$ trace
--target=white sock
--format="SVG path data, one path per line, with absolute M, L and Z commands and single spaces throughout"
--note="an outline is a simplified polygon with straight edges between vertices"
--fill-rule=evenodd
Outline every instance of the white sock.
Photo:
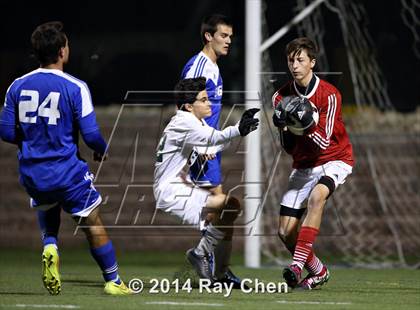
M 207 228 L 204 234 L 196 248 L 194 250 L 196 254 L 201 256 L 214 252 L 215 249 L 217 245 L 224 237 L 224 232 L 216 228 L 210 223 L 207 227 Z

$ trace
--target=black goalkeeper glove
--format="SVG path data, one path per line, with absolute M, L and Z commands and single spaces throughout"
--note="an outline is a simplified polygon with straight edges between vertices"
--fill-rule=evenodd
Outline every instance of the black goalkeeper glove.
M 239 131 L 241 136 L 245 136 L 247 135 L 251 132 L 257 129 L 259 124 L 259 119 L 253 117 L 260 109 L 256 108 L 251 108 L 253 109 L 249 109 L 244 112 L 239 123 Z
M 278 127 L 279 129 L 283 129 L 286 125 L 287 117 L 286 112 L 283 108 L 278 106 L 275 110 L 272 118 L 274 126 Z

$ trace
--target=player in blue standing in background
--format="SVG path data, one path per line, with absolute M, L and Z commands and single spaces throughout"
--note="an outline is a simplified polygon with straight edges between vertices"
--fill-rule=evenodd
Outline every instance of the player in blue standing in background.
M 211 105 L 212 115 L 204 119 L 207 124 L 220 131 L 219 122 L 222 107 L 223 81 L 217 63 L 219 57 L 227 55 L 231 44 L 231 38 L 233 34 L 233 29 L 232 24 L 226 16 L 218 14 L 214 14 L 204 18 L 201 25 L 201 38 L 204 46 L 202 50 L 191 58 L 183 68 L 181 76 L 181 79 L 202 77 L 206 77 L 206 89 Z M 190 170 L 190 174 L 192 181 L 200 187 L 204 187 L 215 194 L 223 194 L 222 186 L 221 163 L 221 154 L 220 152 L 213 156 L 197 160 Z M 226 235 L 225 239 L 219 243 L 214 253 L 215 259 L 215 268 L 214 273 L 216 278 L 226 282 L 234 282 L 235 286 L 239 288 L 240 280 L 233 274 L 229 268 L 230 259 L 232 248 L 232 241 L 233 227 L 232 232 Z
M 93 175 L 89 172 L 87 163 L 79 157 L 78 142 L 79 130 L 85 142 L 94 152 L 94 160 L 99 161 L 106 159 L 107 144 L 102 137 L 97 123 L 89 89 L 83 81 L 63 72 L 63 66 L 68 62 L 69 54 L 68 40 L 61 22 L 50 22 L 38 26 L 32 34 L 31 41 L 34 53 L 40 64 L 39 68 L 15 80 L 8 88 L 3 110 L 0 117 L 0 135 L 3 140 L 18 145 L 20 181 L 31 198 L 31 207 L 37 211 L 44 246 L 42 255 L 43 273 L 43 283 L 51 295 L 58 295 L 61 290 L 58 247 L 57 243 L 61 209 L 67 212 L 82 226 L 90 246 L 91 253 L 101 269 L 105 280 L 104 293 L 112 295 L 126 295 L 132 293 L 119 278 L 117 261 L 112 243 L 108 237 L 99 215 L 99 208 L 102 198 L 93 186 Z

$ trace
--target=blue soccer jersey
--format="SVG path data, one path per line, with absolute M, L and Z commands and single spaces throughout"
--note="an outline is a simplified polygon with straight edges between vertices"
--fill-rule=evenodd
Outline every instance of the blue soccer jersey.
M 187 78 L 206 77 L 206 89 L 211 105 L 212 115 L 204 119 L 208 125 L 218 130 L 219 130 L 219 120 L 222 106 L 221 103 L 223 91 L 223 82 L 217 64 L 212 61 L 205 53 L 201 52 L 194 56 L 188 61 L 183 70 L 181 75 L 182 79 Z M 201 186 L 216 186 L 221 184 L 221 155 L 219 152 L 215 159 L 207 161 L 204 166 L 197 161 L 191 168 L 190 173 L 192 180 Z
M 40 191 L 50 191 L 68 188 L 83 179 L 88 171 L 88 166 L 78 155 L 77 141 L 80 128 L 83 134 L 87 134 L 98 131 L 90 93 L 86 84 L 82 81 L 59 70 L 39 68 L 15 80 L 8 89 L 1 119 L 3 125 L 17 125 L 19 150 L 18 154 L 20 177 L 21 183 L 28 189 Z
M 210 126 L 216 129 L 219 129 L 219 124 L 218 126 L 221 110 L 221 102 L 223 91 L 223 82 L 217 64 L 213 62 L 202 51 L 200 53 L 192 57 L 187 63 L 184 67 L 181 77 L 183 79 L 187 78 L 206 77 L 206 90 L 208 94 L 209 99 L 211 103 L 212 115 L 209 117 L 205 118 L 206 123 Z

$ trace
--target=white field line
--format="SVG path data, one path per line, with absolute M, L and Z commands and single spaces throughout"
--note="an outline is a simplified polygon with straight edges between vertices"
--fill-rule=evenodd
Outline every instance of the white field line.
M 224 304 L 216 303 L 202 303 L 194 302 L 190 303 L 186 302 L 180 302 L 162 301 L 158 301 L 154 302 L 145 302 L 145 304 L 154 305 L 164 305 L 183 306 L 203 306 L 216 307 L 220 307 L 224 306 Z
M 280 300 L 275 302 L 285 304 L 300 304 L 317 305 L 350 305 L 353 303 L 349 302 L 330 302 L 312 301 L 292 301 Z
M 80 308 L 80 306 L 74 305 L 68 305 L 50 304 L 16 304 L 14 305 L 1 305 L 4 306 L 12 307 L 25 308 L 55 308 L 72 309 L 76 309 Z

